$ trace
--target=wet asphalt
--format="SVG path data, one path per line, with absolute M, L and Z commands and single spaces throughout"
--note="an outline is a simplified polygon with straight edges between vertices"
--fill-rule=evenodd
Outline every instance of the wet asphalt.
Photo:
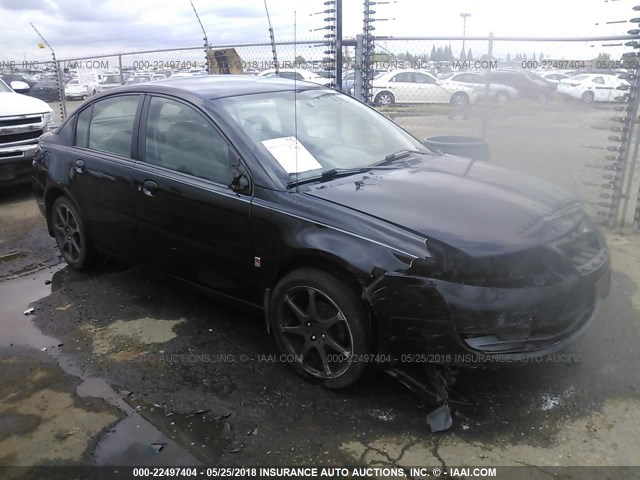
M 638 237 L 609 235 L 614 261 L 612 291 L 593 327 L 570 349 L 541 363 L 459 371 L 453 390 L 471 404 L 453 408 L 453 429 L 441 434 L 430 434 L 425 415 L 434 407 L 382 372 L 373 372 L 367 382 L 345 391 L 330 391 L 298 378 L 288 369 L 267 332 L 260 312 L 223 300 L 202 295 L 175 281 L 106 259 L 89 273 L 79 273 L 62 264 L 41 220 L 33 212 L 28 194 L 20 188 L 3 196 L 0 209 L 24 205 L 26 218 L 4 222 L 0 256 L 10 254 L 0 265 L 0 465 L 34 464 L 11 445 L 43 440 L 39 464 L 128 465 L 338 465 L 402 463 L 405 451 L 420 445 L 425 450 L 407 461 L 430 461 L 429 451 L 443 464 L 477 463 L 496 452 L 514 464 L 544 462 L 535 452 L 564 452 L 557 464 L 582 464 L 586 455 L 579 445 L 598 440 L 612 464 L 636 465 L 639 459 L 625 451 L 640 440 L 640 429 L 618 434 L 625 422 L 638 420 L 640 370 L 638 281 L 640 277 Z M 375 444 L 381 441 L 405 445 L 398 456 Z M 566 433 L 584 422 L 584 438 L 568 438 Z M 449 459 L 437 451 L 438 446 L 461 447 Z M 56 410 L 52 407 L 63 394 L 69 406 Z M 469 445 L 480 445 L 487 454 L 478 456 Z M 32 399 L 38 406 L 28 411 L 26 406 Z M 590 420 L 596 414 L 601 421 L 597 425 Z M 521 453 L 523 445 L 535 453 Z

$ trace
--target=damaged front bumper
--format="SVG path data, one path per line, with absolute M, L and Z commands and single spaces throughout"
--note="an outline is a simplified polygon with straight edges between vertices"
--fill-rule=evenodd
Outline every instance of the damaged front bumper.
M 587 329 L 597 314 L 600 301 L 608 295 L 610 282 L 610 264 L 608 258 L 590 273 L 579 273 L 568 278 L 562 283 L 550 286 L 519 288 L 497 288 L 473 286 L 422 277 L 385 273 L 365 295 L 377 319 L 379 352 L 389 354 L 395 363 L 432 363 L 456 366 L 474 366 L 503 363 L 522 362 L 542 358 L 565 348 L 579 338 Z

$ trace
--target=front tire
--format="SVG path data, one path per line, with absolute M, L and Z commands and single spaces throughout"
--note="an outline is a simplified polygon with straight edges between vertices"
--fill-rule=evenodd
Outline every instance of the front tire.
M 462 92 L 457 92 L 452 95 L 452 96 L 450 100 L 451 105 L 458 106 L 464 106 L 468 105 L 470 101 L 469 97 L 466 93 Z
M 331 389 L 339 389 L 349 387 L 361 379 L 367 370 L 368 364 L 365 360 L 370 348 L 368 313 L 358 297 L 349 286 L 334 276 L 319 270 L 303 268 L 287 274 L 278 284 L 274 290 L 270 308 L 271 328 L 278 347 L 286 357 L 289 366 L 299 375 Z
M 84 222 L 76 206 L 67 197 L 61 196 L 54 203 L 51 212 L 51 224 L 58 248 L 63 258 L 68 265 L 78 270 L 84 270 L 90 267 L 95 258 L 95 253 L 88 239 Z

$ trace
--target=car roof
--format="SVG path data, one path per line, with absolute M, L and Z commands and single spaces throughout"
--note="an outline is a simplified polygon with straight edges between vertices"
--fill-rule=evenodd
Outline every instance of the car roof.
M 447 72 L 443 75 L 449 75 L 448 79 L 449 78 L 451 78 L 455 76 L 467 74 L 482 76 L 480 72 L 476 71 L 465 70 L 463 71 L 459 71 Z
M 120 87 L 117 92 L 136 91 L 165 91 L 169 88 L 188 92 L 204 99 L 211 99 L 249 94 L 283 91 L 291 91 L 296 85 L 309 89 L 315 88 L 319 89 L 328 88 L 321 85 L 302 81 L 297 81 L 281 78 L 268 78 L 256 76 L 236 75 L 207 75 L 203 76 L 183 77 L 173 76 L 167 79 L 158 80 L 142 84 Z
M 416 69 L 408 68 L 406 69 L 395 69 L 388 71 L 384 72 L 387 74 L 394 74 L 406 72 L 409 73 L 427 73 Z

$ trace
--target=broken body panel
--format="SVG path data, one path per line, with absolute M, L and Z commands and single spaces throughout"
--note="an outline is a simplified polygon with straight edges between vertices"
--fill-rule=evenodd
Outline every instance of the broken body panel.
M 601 299 L 608 295 L 610 278 L 609 254 L 603 237 L 574 197 L 549 183 L 482 163 L 444 155 L 423 160 L 406 169 L 380 174 L 366 174 L 303 189 L 304 203 L 296 193 L 269 192 L 266 198 L 254 201 L 252 211 L 256 245 L 267 269 L 262 272 L 267 289 L 279 275 L 278 268 L 285 270 L 300 256 L 300 264 L 313 257 L 348 270 L 358 281 L 373 317 L 378 353 L 389 353 L 398 363 L 437 363 L 461 366 L 520 361 L 561 350 L 581 336 L 595 316 Z M 466 186 L 455 200 L 442 201 L 460 178 Z M 494 218 L 476 213 L 478 208 L 493 209 Z M 418 211 L 414 205 L 427 206 Z

